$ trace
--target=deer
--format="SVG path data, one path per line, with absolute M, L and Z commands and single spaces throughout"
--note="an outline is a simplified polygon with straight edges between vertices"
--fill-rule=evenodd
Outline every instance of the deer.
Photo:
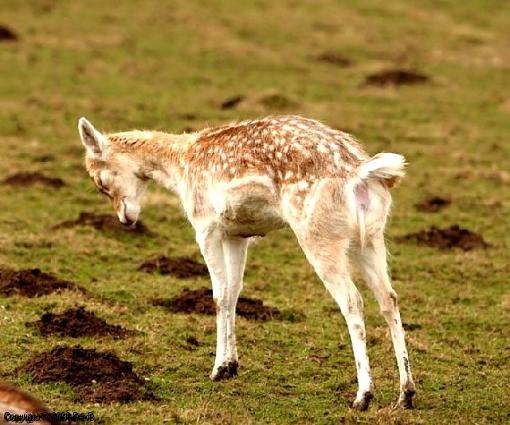
M 242 288 L 249 239 L 285 227 L 290 227 L 311 266 L 336 302 L 347 324 L 356 366 L 358 389 L 352 408 L 366 411 L 374 394 L 367 349 L 362 297 L 351 277 L 351 264 L 357 266 L 376 299 L 390 331 L 399 372 L 400 392 L 396 407 L 414 408 L 415 390 L 396 293 L 392 286 L 388 270 L 384 231 L 392 200 L 389 189 L 399 182 L 405 173 L 406 162 L 403 156 L 395 153 L 379 153 L 371 158 L 350 134 L 332 128 L 316 120 L 294 115 L 286 115 L 236 122 L 191 133 L 176 134 L 137 130 L 107 134 L 99 131 L 85 118 L 79 118 L 78 129 L 85 151 L 85 162 L 88 173 L 98 190 L 110 198 L 120 223 L 131 226 L 139 219 L 144 191 L 151 180 L 178 195 L 187 218 L 195 231 L 196 241 L 209 271 L 216 310 L 216 356 L 210 379 L 218 381 L 235 377 L 238 372 L 238 357 L 235 332 L 236 304 Z

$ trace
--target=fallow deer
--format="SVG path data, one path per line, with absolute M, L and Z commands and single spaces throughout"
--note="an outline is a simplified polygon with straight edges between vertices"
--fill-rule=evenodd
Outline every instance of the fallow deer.
M 109 134 L 100 133 L 84 117 L 79 120 L 79 132 L 86 151 L 86 167 L 97 188 L 110 198 L 120 221 L 128 226 L 135 223 L 140 215 L 142 198 L 148 182 L 153 180 L 178 194 L 188 218 L 196 233 L 196 240 L 209 270 L 217 309 L 217 337 L 216 358 L 210 379 L 219 380 L 236 376 L 238 367 L 235 328 L 236 303 L 242 287 L 249 238 L 286 226 L 291 228 L 311 265 L 339 306 L 348 326 L 357 369 L 358 389 L 353 407 L 360 410 L 367 409 L 374 391 L 367 354 L 362 298 L 351 278 L 349 268 L 350 259 L 357 263 L 369 287 L 373 292 L 390 330 L 400 375 L 400 394 L 398 405 L 405 408 L 413 408 L 415 391 L 396 294 L 390 283 L 387 266 L 384 230 L 391 203 L 389 189 L 405 174 L 405 159 L 399 154 L 381 153 L 370 158 L 352 136 L 311 119 L 295 116 L 280 116 L 234 123 L 189 134 L 175 135 L 154 131 L 132 131 Z

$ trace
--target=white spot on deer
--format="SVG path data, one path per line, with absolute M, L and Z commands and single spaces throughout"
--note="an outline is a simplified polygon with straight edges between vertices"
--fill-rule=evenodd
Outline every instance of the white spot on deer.
M 303 191 L 307 189 L 308 189 L 309 186 L 307 181 L 303 180 L 302 180 L 298 182 L 297 185 L 298 190 Z
M 298 141 L 294 141 L 294 138 L 293 141 L 292 145 L 293 149 L 297 149 L 295 150 L 302 151 L 304 149 L 300 142 Z
M 327 149 L 322 143 L 318 145 L 317 149 L 320 153 L 325 154 L 329 153 L 328 149 Z

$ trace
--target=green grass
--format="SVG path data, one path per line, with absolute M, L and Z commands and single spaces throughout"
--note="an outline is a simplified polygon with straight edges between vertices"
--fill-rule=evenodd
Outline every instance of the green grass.
M 238 2 L 182 0 L 167 3 L 150 0 L 128 1 L 53 2 L 46 0 L 11 1 L 0 12 L 0 24 L 8 24 L 21 36 L 17 43 L 0 43 L 0 179 L 16 171 L 38 171 L 63 178 L 68 185 L 57 191 L 37 187 L 22 189 L 0 186 L 0 264 L 21 268 L 36 266 L 83 285 L 94 297 L 52 295 L 36 299 L 0 298 L 0 372 L 4 379 L 26 388 L 55 410 L 92 411 L 105 424 L 174 423 L 358 423 L 481 424 L 506 423 L 510 420 L 509 267 L 508 258 L 510 95 L 509 3 L 492 0 L 407 2 L 403 0 L 344 2 L 328 0 Z M 256 101 L 266 93 L 278 93 L 298 103 L 290 110 L 353 132 L 372 154 L 384 150 L 403 153 L 410 162 L 408 177 L 394 192 L 394 210 L 388 228 L 391 268 L 404 322 L 422 326 L 406 333 L 419 396 L 415 411 L 392 410 L 398 394 L 398 376 L 389 335 L 370 294 L 364 290 L 369 351 L 377 393 L 368 413 L 355 413 L 347 407 L 356 390 L 355 370 L 346 326 L 335 305 L 307 263 L 289 230 L 270 234 L 250 249 L 244 293 L 276 307 L 306 315 L 302 321 L 249 322 L 239 318 L 238 335 L 241 369 L 237 380 L 215 384 L 206 379 L 214 362 L 215 318 L 172 314 L 150 304 L 150 297 L 172 297 L 185 287 L 209 286 L 208 280 L 184 281 L 136 272 L 137 265 L 154 254 L 197 255 L 193 234 L 174 196 L 154 187 L 148 193 L 142 220 L 159 236 L 152 238 L 103 234 L 87 227 L 53 230 L 52 226 L 83 211 L 111 212 L 107 201 L 93 190 L 85 171 L 76 124 L 82 114 L 107 131 L 150 127 L 174 132 L 274 113 Z M 34 385 L 27 376 L 17 376 L 12 372 L 28 358 L 62 341 L 111 351 L 131 362 L 162 401 L 98 406 L 75 403 L 68 385 Z M 45 338 L 24 325 L 47 310 L 58 311 L 81 304 L 110 321 L 141 332 L 124 340 Z M 394 237 L 433 225 L 445 226 L 456 223 L 482 234 L 494 248 L 469 252 L 439 250 L 394 242 Z M 394 66 L 417 69 L 431 77 L 430 84 L 395 88 L 368 87 L 361 84 L 369 73 Z M 453 197 L 452 206 L 437 214 L 418 213 L 413 205 L 432 193 Z M 354 62 L 346 69 L 313 60 L 314 55 L 330 50 L 339 51 Z M 239 93 L 248 98 L 237 110 L 220 110 L 220 102 Z M 191 334 L 201 342 L 193 352 L 184 343 Z M 50 162 L 36 162 L 41 155 L 53 155 Z

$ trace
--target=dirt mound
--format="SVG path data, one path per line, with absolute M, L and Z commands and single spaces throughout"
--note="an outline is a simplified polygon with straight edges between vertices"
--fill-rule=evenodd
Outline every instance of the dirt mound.
M 222 110 L 226 110 L 235 108 L 235 107 L 246 98 L 242 95 L 238 95 L 233 97 L 229 98 L 222 102 L 220 106 Z
M 122 403 L 140 400 L 151 400 L 155 398 L 151 393 L 147 393 L 143 387 L 144 381 L 133 370 L 133 365 L 129 362 L 120 360 L 117 356 L 109 352 L 99 352 L 94 349 L 85 349 L 80 346 L 61 345 L 55 347 L 50 351 L 35 355 L 16 371 L 29 374 L 35 383 L 64 382 L 70 385 L 73 389 L 77 400 L 81 402 L 94 402 L 101 403 L 122 402 Z
M 412 332 L 411 331 L 422 329 L 422 325 L 420 324 L 406 323 L 402 323 L 404 330 Z
M 292 111 L 300 108 L 300 104 L 295 100 L 285 94 L 272 90 L 256 93 L 246 95 L 237 95 L 226 99 L 218 105 L 223 110 L 235 109 L 252 111 L 254 110 L 279 112 Z
M 437 212 L 450 205 L 451 204 L 451 200 L 447 198 L 443 198 L 438 196 L 432 196 L 415 205 L 416 209 L 421 212 L 426 212 L 430 213 Z
M 192 336 L 188 336 L 190 337 L 187 337 L 186 341 L 188 345 L 198 347 L 200 344 L 198 340 L 194 337 Z
M 193 278 L 201 276 L 208 276 L 208 270 L 206 264 L 199 263 L 192 259 L 187 257 L 173 257 L 159 256 L 145 261 L 138 269 L 138 270 L 150 273 L 157 272 L 164 275 L 169 274 L 178 278 L 181 279 Z
M 284 95 L 279 93 L 270 93 L 260 97 L 258 100 L 258 103 L 267 109 L 278 111 L 283 111 L 290 110 L 298 108 L 299 104 L 295 101 Z
M 171 299 L 154 299 L 152 305 L 168 307 L 172 312 L 189 314 L 194 313 L 198 313 L 208 315 L 216 315 L 216 307 L 214 303 L 211 289 L 206 288 L 202 288 L 197 290 L 184 289 L 179 295 Z M 266 321 L 281 318 L 281 313 L 277 308 L 264 306 L 261 300 L 244 297 L 240 297 L 237 305 L 236 312 L 238 315 L 250 320 Z
M 425 75 L 412 70 L 398 69 L 389 69 L 372 74 L 367 77 L 364 84 L 371 85 L 381 86 L 392 85 L 419 84 L 429 81 L 429 77 Z
M 46 163 L 55 161 L 55 156 L 51 154 L 41 154 L 33 157 L 32 160 L 33 162 Z
M 462 228 L 456 224 L 446 228 L 441 229 L 433 226 L 428 229 L 405 235 L 398 239 L 402 241 L 414 241 L 419 245 L 423 245 L 440 248 L 447 249 L 456 247 L 461 249 L 467 251 L 477 248 L 486 248 L 491 246 L 483 238 L 481 235 Z
M 86 212 L 81 212 L 77 220 L 66 220 L 54 226 L 54 229 L 68 228 L 80 225 L 91 226 L 100 231 L 108 231 L 128 233 L 144 235 L 149 236 L 153 235 L 141 221 L 136 222 L 134 226 L 129 226 L 123 225 L 115 215 L 103 214 L 98 214 Z
M 3 184 L 12 186 L 21 187 L 27 187 L 37 185 L 37 184 L 53 188 L 58 189 L 64 186 L 65 184 L 63 180 L 59 178 L 49 177 L 42 174 L 38 172 L 20 172 L 7 177 L 3 180 Z
M 344 67 L 351 66 L 351 61 L 340 53 L 332 51 L 326 51 L 314 57 L 315 61 L 323 62 Z
M 0 267 L 0 294 L 6 296 L 19 295 L 27 297 L 38 297 L 55 292 L 60 292 L 66 289 L 78 291 L 86 293 L 85 289 L 72 282 L 60 279 L 50 274 L 43 272 L 37 268 L 16 271 L 8 268 Z
M 19 37 L 16 33 L 15 33 L 9 28 L 3 25 L 0 25 L 0 41 L 17 41 Z
M 75 309 L 69 309 L 59 314 L 47 313 L 41 316 L 39 320 L 35 322 L 26 324 L 38 329 L 42 335 L 49 335 L 53 334 L 70 337 L 99 336 L 109 335 L 116 339 L 131 334 L 129 331 L 117 325 L 110 325 L 104 320 L 98 317 L 92 312 L 87 312 L 83 306 Z

